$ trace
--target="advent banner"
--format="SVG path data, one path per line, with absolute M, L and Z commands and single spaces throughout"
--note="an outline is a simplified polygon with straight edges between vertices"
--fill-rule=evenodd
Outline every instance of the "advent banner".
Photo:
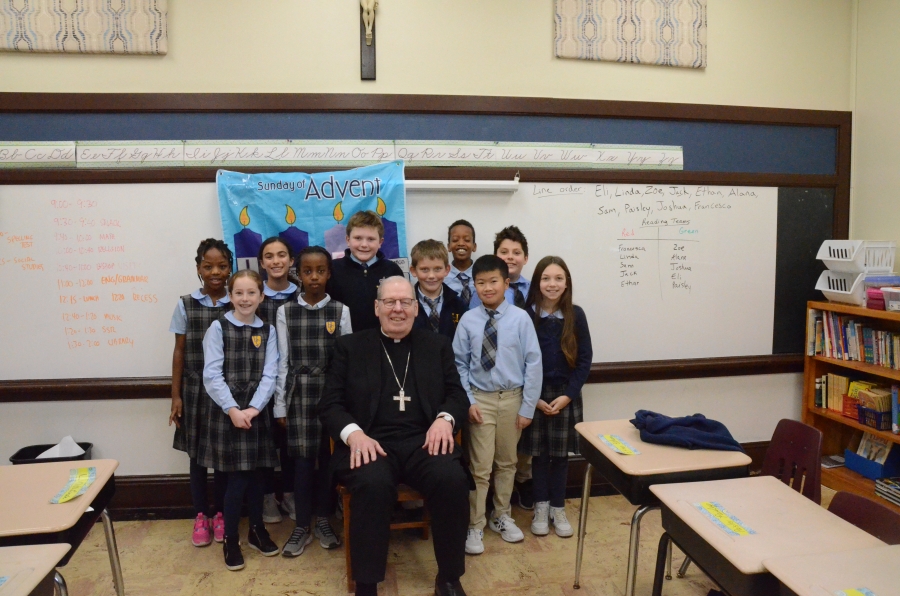
M 381 249 L 387 258 L 399 261 L 405 272 L 407 263 L 404 161 L 393 161 L 350 170 L 312 174 L 298 173 L 247 174 L 222 170 L 217 173 L 217 189 L 225 241 L 233 251 L 236 261 L 236 270 L 249 268 L 260 272 L 258 254 L 263 240 L 273 236 L 280 237 L 297 252 L 310 245 L 324 246 L 335 258 L 343 257 L 346 244 L 346 222 L 357 211 L 371 210 L 381 216 L 385 229 L 385 238 Z

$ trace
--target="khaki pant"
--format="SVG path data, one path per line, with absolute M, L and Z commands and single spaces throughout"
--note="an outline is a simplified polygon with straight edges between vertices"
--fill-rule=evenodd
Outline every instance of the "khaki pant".
M 483 392 L 473 388 L 474 399 L 481 412 L 483 424 L 470 424 L 468 441 L 471 471 L 476 487 L 469 495 L 470 513 L 470 527 L 483 530 L 486 524 L 486 501 L 492 469 L 494 473 L 494 516 L 499 517 L 504 514 L 510 515 L 510 499 L 517 467 L 517 445 L 521 432 L 516 427 L 516 419 L 522 403 L 522 388 L 492 392 Z

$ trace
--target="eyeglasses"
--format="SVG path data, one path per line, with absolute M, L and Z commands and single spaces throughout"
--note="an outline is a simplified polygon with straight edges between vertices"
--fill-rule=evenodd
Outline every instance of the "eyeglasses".
M 411 308 L 415 302 L 415 300 L 410 298 L 398 299 L 389 298 L 387 299 L 379 299 L 385 307 L 389 309 L 393 309 L 395 305 L 399 303 L 404 310 L 407 310 Z

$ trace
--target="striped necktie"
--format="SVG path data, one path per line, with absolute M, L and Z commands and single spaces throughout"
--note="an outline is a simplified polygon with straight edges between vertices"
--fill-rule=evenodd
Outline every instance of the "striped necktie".
M 459 273 L 457 277 L 461 284 L 461 291 L 460 295 L 463 302 L 468 306 L 471 300 L 471 289 L 468 283 L 470 279 L 465 273 Z
M 440 322 L 440 314 L 437 307 L 441 299 L 440 295 L 436 300 L 423 295 L 422 297 L 429 308 L 430 312 L 428 319 L 432 331 L 439 332 Z
M 514 282 L 510 284 L 513 286 L 514 296 L 513 294 L 514 301 L 514 305 L 520 308 L 525 308 L 525 299 L 524 295 L 521 290 L 521 286 L 523 282 Z
M 484 370 L 490 370 L 495 366 L 498 341 L 497 321 L 494 317 L 498 314 L 498 310 L 484 309 L 489 317 L 485 325 L 481 357 L 480 361 Z

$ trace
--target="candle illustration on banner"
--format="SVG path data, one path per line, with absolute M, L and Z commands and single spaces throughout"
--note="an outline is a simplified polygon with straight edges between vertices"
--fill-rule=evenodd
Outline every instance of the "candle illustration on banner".
M 377 197 L 377 205 L 376 212 L 382 218 L 382 222 L 384 226 L 384 241 L 381 247 L 381 250 L 386 258 L 391 259 L 396 259 L 400 257 L 399 250 L 399 242 L 397 228 L 397 224 L 384 217 L 387 209 L 385 203 L 381 197 Z
M 298 254 L 303 249 L 309 246 L 309 234 L 305 231 L 299 229 L 293 225 L 296 221 L 296 215 L 292 207 L 285 205 L 286 209 L 285 220 L 289 227 L 278 234 L 291 248 L 294 254 Z
M 344 214 L 342 208 L 342 203 L 338 202 L 335 206 L 333 212 L 333 216 L 337 223 L 332 227 L 325 231 L 324 235 L 325 239 L 325 247 L 331 254 L 333 258 L 340 258 L 345 256 L 345 251 L 348 247 L 346 239 L 346 227 L 340 223 L 344 218 Z
M 246 269 L 251 269 L 259 273 L 258 255 L 262 244 L 262 236 L 259 234 L 249 229 L 250 219 L 248 212 L 248 206 L 244 206 L 239 215 L 239 221 L 243 228 L 242 230 L 234 235 L 235 257 L 237 261 L 237 270 Z

